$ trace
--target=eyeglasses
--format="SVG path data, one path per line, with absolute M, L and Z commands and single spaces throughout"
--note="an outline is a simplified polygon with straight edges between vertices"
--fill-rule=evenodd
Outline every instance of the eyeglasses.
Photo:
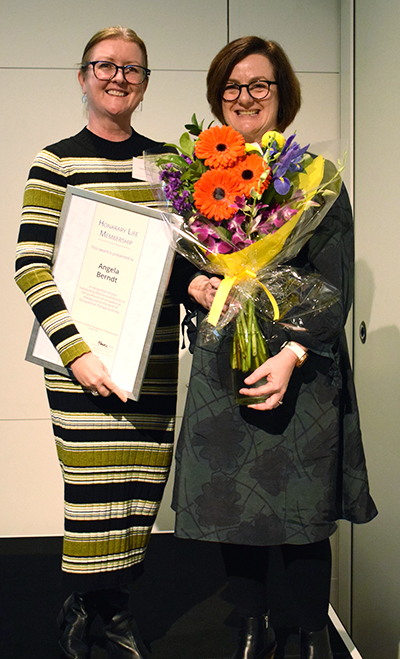
M 94 74 L 97 79 L 104 81 L 112 80 L 117 74 L 119 69 L 121 69 L 125 81 L 131 84 L 139 85 L 144 82 L 151 72 L 150 70 L 144 67 L 136 65 L 131 65 L 119 66 L 112 62 L 104 61 L 90 61 L 81 68 L 86 68 L 90 65 L 92 65 Z
M 232 101 L 237 100 L 240 96 L 242 88 L 245 88 L 251 97 L 256 100 L 263 100 L 270 94 L 270 85 L 277 85 L 277 82 L 265 80 L 258 80 L 248 84 L 244 84 L 240 85 L 235 83 L 228 83 L 222 94 L 222 99 L 226 101 Z

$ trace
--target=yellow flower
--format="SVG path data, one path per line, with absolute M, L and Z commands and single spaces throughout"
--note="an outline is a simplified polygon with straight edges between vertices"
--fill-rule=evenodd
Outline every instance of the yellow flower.
M 274 131 L 267 131 L 262 137 L 261 144 L 263 149 L 266 149 L 269 144 L 273 141 L 276 141 L 279 149 L 281 150 L 285 144 L 286 141 L 284 137 L 280 132 Z
M 260 154 L 262 155 L 262 151 L 260 145 L 257 143 L 245 143 L 245 150 L 246 154 L 251 154 L 255 153 Z

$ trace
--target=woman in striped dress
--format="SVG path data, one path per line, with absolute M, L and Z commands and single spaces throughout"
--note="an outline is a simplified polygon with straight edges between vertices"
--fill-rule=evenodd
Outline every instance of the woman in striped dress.
M 131 115 L 142 100 L 147 87 L 149 74 L 145 44 L 132 30 L 119 27 L 99 31 L 86 45 L 78 75 L 88 106 L 88 124 L 79 134 L 43 149 L 34 161 L 25 190 L 24 205 L 17 250 L 16 280 L 39 321 L 72 374 L 69 378 L 46 369 L 45 380 L 57 450 L 65 485 L 65 527 L 62 563 L 63 579 L 70 585 L 71 595 L 64 604 L 58 619 L 61 630 L 60 644 L 64 656 L 73 659 L 85 659 L 90 656 L 88 628 L 98 612 L 104 618 L 109 657 L 141 659 L 144 651 L 139 645 L 129 613 L 127 584 L 141 573 L 143 559 L 162 496 L 171 461 L 177 386 L 179 326 L 179 302 L 184 292 L 188 266 L 183 260 L 176 263 L 163 305 L 139 402 L 132 402 L 112 381 L 101 361 L 92 353 L 75 326 L 56 287 L 51 270 L 56 232 L 67 184 L 134 202 L 150 204 L 153 197 L 148 185 L 131 178 L 132 158 L 159 144 L 136 133 L 131 127 Z

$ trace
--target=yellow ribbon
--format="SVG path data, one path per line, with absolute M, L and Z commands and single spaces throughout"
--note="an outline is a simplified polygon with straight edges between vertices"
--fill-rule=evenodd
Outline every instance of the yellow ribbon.
M 273 234 L 268 235 L 240 251 L 228 254 L 207 254 L 208 260 L 216 266 L 216 271 L 224 274 L 224 278 L 219 286 L 209 313 L 208 322 L 214 326 L 216 326 L 232 286 L 239 281 L 251 278 L 256 280 L 265 291 L 272 305 L 274 313 L 274 320 L 279 320 L 279 309 L 274 297 L 257 277 L 257 273 L 276 257 L 281 251 L 286 240 L 295 227 L 302 214 L 309 202 L 314 197 L 324 175 L 324 159 L 318 155 L 303 171 L 298 174 L 298 182 L 296 186 L 303 194 L 298 211 L 291 219 Z
M 232 286 L 241 279 L 250 278 L 255 279 L 260 286 L 264 289 L 272 305 L 274 314 L 273 319 L 275 320 L 279 320 L 280 314 L 278 305 L 273 295 L 256 276 L 252 271 L 246 270 L 244 274 L 248 276 L 241 277 L 233 276 L 234 277 L 225 276 L 217 290 L 208 318 L 208 322 L 215 327 L 216 326 Z

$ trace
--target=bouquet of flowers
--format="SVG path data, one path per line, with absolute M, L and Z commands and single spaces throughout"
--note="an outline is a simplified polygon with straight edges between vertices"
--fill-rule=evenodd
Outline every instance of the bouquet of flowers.
M 341 185 L 340 170 L 320 156 L 315 157 L 307 152 L 308 146 L 300 147 L 293 134 L 288 139 L 274 130 L 264 134 L 261 144 L 246 144 L 242 135 L 229 126 L 210 126 L 204 130 L 193 115 L 191 124 L 184 126 L 189 130 L 181 136 L 179 145 L 169 145 L 176 152 L 161 154 L 156 161 L 159 179 L 156 186 L 159 198 L 166 199 L 172 213 L 164 213 L 174 247 L 200 269 L 224 278 L 217 292 L 212 308 L 201 329 L 201 335 L 205 342 L 219 337 L 219 329 L 236 320 L 231 357 L 231 367 L 245 372 L 252 371 L 268 358 L 268 349 L 258 321 L 260 317 L 301 327 L 306 316 L 320 311 L 338 300 L 338 291 L 318 275 L 303 273 L 283 264 L 296 255 L 309 238 L 339 194 Z

